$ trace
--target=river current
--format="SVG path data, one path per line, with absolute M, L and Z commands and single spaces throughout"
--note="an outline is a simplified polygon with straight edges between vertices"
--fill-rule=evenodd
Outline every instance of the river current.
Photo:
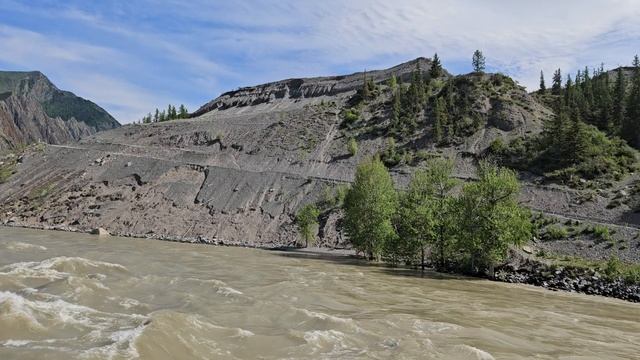
M 454 359 L 640 359 L 640 305 L 607 298 L 550 291 L 536 288 L 369 265 L 342 258 L 317 258 L 295 253 L 174 243 L 151 240 L 113 237 L 100 238 L 92 235 L 6 228 L 0 227 L 0 359 Z

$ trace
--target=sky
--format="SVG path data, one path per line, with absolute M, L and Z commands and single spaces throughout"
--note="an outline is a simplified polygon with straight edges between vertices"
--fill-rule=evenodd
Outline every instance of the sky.
M 487 71 L 506 73 L 531 90 L 537 89 L 541 69 L 549 82 L 554 69 L 561 68 L 565 74 L 587 66 L 612 68 L 629 63 L 640 50 L 640 0 L 546 0 L 528 1 L 506 0 L 237 0 L 70 0 L 62 1 L 40 0 L 0 0 L 0 70 L 39 70 L 61 89 L 71 91 L 100 105 L 122 123 L 133 122 L 157 107 L 166 108 L 167 104 L 184 104 L 192 111 L 224 92 L 235 88 L 288 78 L 342 74 L 389 67 L 421 56 L 430 57 L 437 52 L 447 70 L 455 74 L 471 72 L 471 55 L 476 48 L 482 50 L 487 59 Z

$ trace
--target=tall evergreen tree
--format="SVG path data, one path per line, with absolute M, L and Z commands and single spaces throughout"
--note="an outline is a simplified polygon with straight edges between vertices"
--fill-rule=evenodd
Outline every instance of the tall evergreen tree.
M 540 74 L 540 82 L 539 89 L 541 93 L 547 92 L 546 91 L 546 86 L 543 72 L 541 69 Z
M 613 124 L 612 126 L 615 133 L 620 133 L 620 132 L 625 120 L 625 103 L 626 87 L 626 83 L 622 67 L 619 67 L 616 72 L 616 81 L 613 90 L 612 100 L 613 104 L 613 118 L 612 120 Z
M 633 62 L 633 73 L 631 83 L 631 88 L 626 103 L 627 108 L 625 118 L 622 135 L 630 144 L 636 147 L 640 147 L 640 60 L 637 54 Z
M 476 50 L 473 55 L 472 60 L 472 64 L 474 71 L 475 72 L 480 73 L 484 72 L 485 68 L 486 59 L 483 54 L 480 50 Z
M 189 114 L 187 109 L 184 104 L 179 105 L 178 116 L 180 119 L 184 119 L 188 118 Z
M 153 119 L 153 122 L 159 122 L 160 120 L 160 113 L 158 108 L 156 108 L 155 111 Z
M 366 69 L 363 73 L 362 95 L 362 99 L 365 101 L 368 101 L 370 97 L 369 84 L 367 77 L 367 74 Z
M 433 57 L 432 62 L 431 68 L 429 72 L 429 75 L 431 79 L 436 79 L 442 76 L 443 71 L 441 63 L 437 53 L 435 53 Z
M 446 105 L 444 98 L 440 97 L 436 100 L 435 110 L 434 136 L 437 144 L 441 144 L 445 139 L 445 135 L 448 143 L 450 134 L 446 133 L 445 132 L 448 126 L 448 117 Z
M 551 90 L 552 94 L 556 95 L 560 95 L 562 92 L 562 80 L 561 69 L 557 69 L 554 73 L 553 77 L 553 81 Z

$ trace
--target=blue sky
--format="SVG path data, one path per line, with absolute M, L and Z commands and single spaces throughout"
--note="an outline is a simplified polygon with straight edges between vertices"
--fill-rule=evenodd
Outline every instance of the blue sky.
M 573 71 L 585 66 L 596 67 L 602 62 L 609 68 L 629 64 L 634 54 L 640 52 L 640 0 L 527 1 L 499 0 L 280 0 L 276 1 L 244 0 L 224 1 L 216 0 L 38 1 L 0 0 L 0 70 L 41 70 L 61 89 L 72 91 L 101 105 L 123 123 L 134 121 L 156 107 L 183 103 L 193 110 L 226 90 L 285 78 L 338 74 L 387 67 L 421 56 L 431 57 L 437 51 L 446 68 L 453 73 L 469 72 L 471 53 L 478 47 L 487 55 L 488 70 L 506 73 L 531 89 L 537 87 L 539 71 L 544 69 L 548 83 L 554 68 Z

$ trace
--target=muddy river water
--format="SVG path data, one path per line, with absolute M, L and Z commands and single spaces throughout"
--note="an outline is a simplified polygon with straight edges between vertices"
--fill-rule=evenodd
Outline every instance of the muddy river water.
M 91 235 L 6 228 L 0 227 L 0 359 L 125 359 L 132 358 L 155 359 L 640 359 L 640 305 L 599 297 L 549 291 L 531 287 L 367 265 L 343 258 L 316 258 L 299 254 L 250 249 L 181 244 L 151 240 L 112 237 L 102 238 Z

